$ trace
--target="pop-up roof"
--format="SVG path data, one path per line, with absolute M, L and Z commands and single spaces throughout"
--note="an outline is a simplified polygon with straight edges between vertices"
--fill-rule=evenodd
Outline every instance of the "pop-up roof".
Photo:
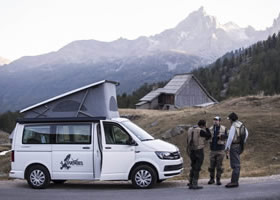
M 52 98 L 29 107 L 19 111 L 24 114 L 24 118 L 66 118 L 75 117 L 79 118 L 86 117 L 104 117 L 109 119 L 112 118 L 119 117 L 119 115 L 116 97 L 116 87 L 119 83 L 111 81 L 104 80 L 68 92 Z

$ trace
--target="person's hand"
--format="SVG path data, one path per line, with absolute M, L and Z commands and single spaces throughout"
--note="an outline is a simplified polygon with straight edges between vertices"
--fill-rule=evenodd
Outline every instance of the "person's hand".
M 229 157 L 229 150 L 228 147 L 225 151 L 226 155 L 227 160 Z

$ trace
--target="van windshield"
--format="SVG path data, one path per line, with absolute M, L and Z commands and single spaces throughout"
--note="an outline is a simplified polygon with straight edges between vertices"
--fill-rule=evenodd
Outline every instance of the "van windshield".
M 141 128 L 135 124 L 130 121 L 126 121 L 121 123 L 123 124 L 123 125 L 133 133 L 136 137 L 142 141 L 154 140 L 154 139 L 151 135 Z

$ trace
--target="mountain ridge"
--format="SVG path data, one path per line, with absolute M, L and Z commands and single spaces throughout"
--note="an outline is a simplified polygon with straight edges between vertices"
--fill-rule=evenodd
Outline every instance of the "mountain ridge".
M 268 33 L 280 28 L 280 17 L 274 20 L 273 26 L 263 31 L 256 31 L 253 27 L 240 28 L 232 22 L 222 25 L 218 22 L 216 18 L 208 15 L 202 7 L 200 9 L 190 14 L 174 28 L 166 30 L 158 34 L 149 37 L 141 36 L 134 40 L 129 40 L 122 38 L 109 42 L 105 42 L 94 40 L 84 40 L 74 41 L 63 47 L 57 51 L 37 56 L 26 56 L 0 68 L 0 89 L 0 112 L 21 109 L 25 107 L 62 93 L 102 79 L 109 79 L 117 81 L 121 83 L 118 92 L 119 94 L 124 92 L 130 93 L 144 83 L 148 83 L 165 81 L 171 78 L 174 74 L 181 73 L 185 73 L 206 65 L 214 61 L 218 56 L 243 46 L 249 45 L 256 40 L 262 40 Z

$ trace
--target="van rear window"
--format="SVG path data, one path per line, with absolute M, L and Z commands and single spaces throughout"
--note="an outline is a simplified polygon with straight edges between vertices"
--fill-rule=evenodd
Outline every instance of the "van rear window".
M 25 144 L 50 144 L 50 126 L 27 126 L 24 128 L 23 137 L 22 143 Z

